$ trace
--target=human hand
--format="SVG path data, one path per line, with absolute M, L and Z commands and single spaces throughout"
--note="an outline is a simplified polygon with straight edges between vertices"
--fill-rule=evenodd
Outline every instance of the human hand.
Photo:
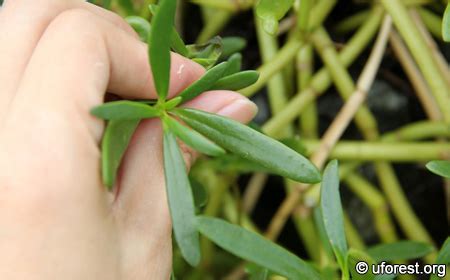
M 165 190 L 162 157 L 162 130 L 158 120 L 146 120 L 140 124 L 125 155 L 114 192 L 108 192 L 101 182 L 99 145 L 105 124 L 89 114 L 90 109 L 103 103 L 105 92 L 111 92 L 123 98 L 142 99 L 157 98 L 147 57 L 147 46 L 139 41 L 133 30 L 119 17 L 110 12 L 79 0 L 10 0 L 5 2 L 0 14 L 0 120 L 0 279 L 168 279 L 171 269 L 171 225 Z M 243 122 L 250 121 L 256 110 L 255 105 L 236 93 L 225 91 L 212 91 L 203 94 L 185 105 L 224 115 Z M 170 95 L 174 96 L 204 73 L 203 67 L 173 53 Z M 192 151 L 182 146 L 188 167 L 193 160 Z

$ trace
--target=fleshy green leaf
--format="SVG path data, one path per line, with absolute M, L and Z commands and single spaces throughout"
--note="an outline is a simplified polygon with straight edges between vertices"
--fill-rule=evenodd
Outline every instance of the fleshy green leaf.
M 181 37 L 178 33 L 174 26 L 173 28 L 172 26 L 171 39 L 171 48 L 176 52 L 182 55 L 183 56 L 188 57 L 189 53 L 185 44 Z M 159 9 L 159 6 L 155 4 L 150 4 L 149 7 L 150 12 L 154 15 L 156 14 Z
M 224 62 L 217 65 L 209 70 L 198 80 L 181 92 L 179 96 L 183 99 L 183 103 L 194 98 L 204 92 L 212 88 L 217 81 L 222 77 L 224 72 L 227 67 L 227 62 Z
M 294 0 L 279 0 L 275 1 L 271 0 L 260 0 L 256 7 L 256 13 L 259 18 L 263 21 L 263 27 L 266 32 L 272 35 L 275 35 L 278 29 L 278 20 L 284 17 L 284 16 L 289 10 L 293 4 Z
M 258 163 L 275 173 L 292 179 L 298 181 L 308 183 L 316 183 L 320 181 L 321 177 L 316 167 L 305 158 L 291 149 L 273 139 L 262 134 L 236 121 L 214 114 L 192 109 L 183 109 L 174 111 L 190 126 L 222 147 L 244 158 Z
M 351 279 L 354 280 L 370 280 L 375 279 L 375 275 L 371 272 L 372 265 L 376 262 L 368 255 L 364 252 L 351 248 L 348 252 L 347 261 L 347 265 L 350 271 Z M 362 264 L 357 264 L 362 261 L 367 264 L 367 272 L 363 274 L 359 273 L 362 272 L 357 270 L 357 265 L 364 265 Z
M 171 34 L 171 46 L 174 51 L 185 57 L 187 57 L 189 56 L 189 52 L 183 40 L 174 27 Z
M 103 119 L 110 120 L 128 120 L 150 118 L 154 117 L 159 115 L 159 111 L 155 108 L 145 104 L 137 102 L 124 100 L 120 101 L 115 101 L 106 103 L 96 107 L 91 110 L 91 114 Z
M 198 230 L 207 237 L 219 246 L 235 255 L 266 268 L 276 273 L 292 279 L 321 279 L 316 271 L 305 262 L 293 254 L 278 245 L 267 240 L 255 233 L 249 231 L 216 218 L 204 217 L 197 217 Z
M 443 38 L 445 42 L 450 42 L 450 3 L 448 3 L 443 17 L 442 26 L 442 32 Z
M 426 164 L 427 169 L 436 174 L 443 177 L 448 178 L 450 179 L 450 161 L 436 160 L 434 161 L 432 161 Z
M 155 85 L 159 98 L 164 100 L 167 96 L 168 92 L 170 77 L 170 70 L 171 60 L 170 56 L 171 36 L 167 36 L 172 33 L 176 7 L 176 0 L 162 0 L 158 10 L 152 19 L 151 30 L 149 38 L 149 58 Z
M 122 157 L 126 150 L 130 140 L 139 123 L 139 119 L 134 120 L 113 120 L 108 122 L 102 140 L 102 172 L 103 182 L 109 189 L 113 186 L 115 182 L 117 171 L 120 165 Z
M 240 51 L 245 48 L 247 43 L 245 39 L 240 37 L 226 37 L 222 38 L 222 53 L 221 58 L 226 58 Z
M 165 117 L 164 120 L 170 130 L 187 145 L 192 148 L 204 154 L 213 156 L 217 156 L 225 154 L 225 150 L 220 147 L 196 131 L 181 124 L 177 121 L 169 117 Z
M 446 265 L 450 264 L 450 237 L 447 237 L 446 241 L 445 241 L 440 250 L 435 262 L 437 264 Z M 435 280 L 442 279 L 437 276 L 438 275 L 433 274 L 432 276 L 431 274 L 430 280 Z
M 178 96 L 166 102 L 164 105 L 165 110 L 169 111 L 170 110 L 174 108 L 181 103 L 182 99 L 180 96 Z
M 448 237 L 444 243 L 439 253 L 435 263 L 440 264 L 450 264 L 450 237 Z
M 235 53 L 228 59 L 227 68 L 224 73 L 223 75 L 224 77 L 227 76 L 234 74 L 240 71 L 241 69 L 242 59 L 242 55 L 239 53 Z
M 346 264 L 347 244 L 344 229 L 343 213 L 339 191 L 339 183 L 338 162 L 334 160 L 329 163 L 325 169 L 321 186 L 321 191 L 320 206 L 325 229 L 332 248 L 338 262 L 342 270 L 346 271 Z
M 248 71 L 244 71 L 233 74 L 222 78 L 216 82 L 212 88 L 213 89 L 217 89 L 232 90 L 236 91 L 249 86 L 253 84 L 257 81 L 259 77 L 259 73 L 256 71 L 250 70 L 246 70 Z
M 189 58 L 205 67 L 207 69 L 208 69 L 215 65 L 221 55 L 222 51 L 222 42 L 220 37 L 214 37 L 207 42 L 203 44 L 198 44 L 190 45 L 186 46 L 189 52 Z
M 367 252 L 374 260 L 378 262 L 383 261 L 406 260 L 420 258 L 427 255 L 434 250 L 432 246 L 428 244 L 422 242 L 412 241 L 399 241 L 397 242 L 377 245 L 372 247 L 367 250 Z
M 195 207 L 191 189 L 186 171 L 186 167 L 182 155 L 175 138 L 172 132 L 165 130 L 164 135 L 164 165 L 167 194 L 172 221 L 174 235 L 183 257 L 190 265 L 195 266 L 199 263 L 200 257 L 199 236 L 196 228 Z
M 140 39 L 144 42 L 147 42 L 150 33 L 151 27 L 149 22 L 145 19 L 141 17 L 137 16 L 129 16 L 124 19 L 131 25 L 131 26 L 139 35 Z

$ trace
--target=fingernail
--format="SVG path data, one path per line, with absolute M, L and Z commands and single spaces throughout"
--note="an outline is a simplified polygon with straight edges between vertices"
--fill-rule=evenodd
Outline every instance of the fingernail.
M 235 119 L 236 120 L 243 123 L 246 123 L 253 119 L 258 111 L 257 105 L 248 99 L 244 98 L 239 98 L 218 111 L 217 114 Z

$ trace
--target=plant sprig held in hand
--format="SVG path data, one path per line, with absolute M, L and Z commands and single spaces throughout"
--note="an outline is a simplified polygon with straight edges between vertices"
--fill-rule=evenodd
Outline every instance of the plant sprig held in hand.
M 214 38 L 209 44 L 198 46 L 185 46 L 173 26 L 177 0 L 161 0 L 158 7 L 151 7 L 154 14 L 151 24 L 143 20 L 134 18 L 130 19 L 134 28 L 139 30 L 141 38 L 148 36 L 149 59 L 158 96 L 157 102 L 125 100 L 110 102 L 92 109 L 91 114 L 108 121 L 102 143 L 102 172 L 104 184 L 109 188 L 113 187 L 120 162 L 134 132 L 142 119 L 157 118 L 162 120 L 164 131 L 163 151 L 167 193 L 175 238 L 183 256 L 188 263 L 194 266 L 200 262 L 198 234 L 199 229 L 192 192 L 181 152 L 176 141 L 177 137 L 196 151 L 212 156 L 219 156 L 228 151 L 260 165 L 275 173 L 297 181 L 308 183 L 318 183 L 321 179 L 319 171 L 306 158 L 284 145 L 238 122 L 221 116 L 192 109 L 181 108 L 178 106 L 210 89 L 229 89 L 236 90 L 253 84 L 259 78 L 256 71 L 239 72 L 241 56 L 237 54 L 231 56 L 229 60 L 213 66 L 221 55 L 220 37 Z M 175 51 L 183 50 L 181 54 L 202 64 L 209 69 L 204 76 L 182 91 L 178 96 L 167 101 L 170 78 L 170 49 Z M 202 229 L 206 226 L 207 220 L 202 220 Z M 179 123 L 178 119 L 182 119 L 187 125 Z

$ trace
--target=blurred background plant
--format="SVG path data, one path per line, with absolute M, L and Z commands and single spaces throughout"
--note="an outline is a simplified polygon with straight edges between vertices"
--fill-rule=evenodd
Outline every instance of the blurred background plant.
M 256 102 L 260 110 L 252 125 L 266 134 L 278 139 L 308 157 L 321 169 L 329 159 L 339 159 L 345 245 L 341 249 L 349 247 L 348 261 L 341 260 L 334 245 L 335 258 L 329 246 L 330 234 L 321 218 L 324 198 L 319 185 L 309 186 L 266 173 L 265 169 L 237 157 L 226 155 L 213 159 L 201 157 L 191 171 L 190 177 L 199 214 L 223 218 L 275 241 L 295 254 L 313 263 L 325 279 L 335 279 L 339 269 L 355 260 L 388 261 L 402 263 L 418 260 L 423 263 L 448 262 L 450 257 L 437 254 L 449 234 L 450 202 L 450 181 L 429 172 L 424 165 L 431 160 L 448 160 L 450 155 L 450 71 L 448 66 L 450 47 L 443 40 L 442 18 L 448 0 L 358 0 L 348 1 L 326 0 L 192 0 L 178 2 L 175 25 L 185 42 L 202 44 L 218 35 L 223 37 L 222 59 L 241 51 L 243 69 L 257 69 L 261 75 L 258 81 L 240 92 Z M 201 239 L 202 261 L 198 267 L 190 267 L 176 252 L 174 258 L 174 275 L 180 279 L 257 279 L 280 278 L 265 269 L 246 263 L 214 245 L 208 239 Z M 148 7 L 156 0 L 95 0 L 91 2 L 123 15 L 135 28 L 141 27 L 140 19 L 150 20 L 152 13 Z M 444 163 L 435 162 L 427 165 L 432 171 L 444 177 L 450 175 Z M 427 275 L 398 277 L 402 279 L 428 279 Z

